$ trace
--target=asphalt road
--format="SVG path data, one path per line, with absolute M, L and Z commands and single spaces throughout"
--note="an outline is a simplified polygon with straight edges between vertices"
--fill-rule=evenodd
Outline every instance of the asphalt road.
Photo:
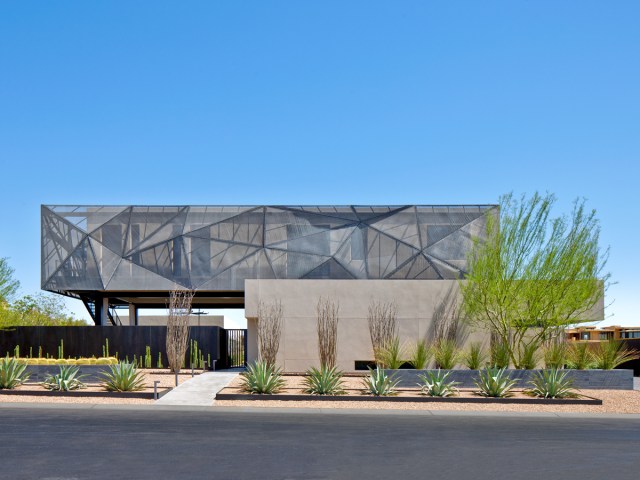
M 640 420 L 636 419 L 365 415 L 344 414 L 238 413 L 207 411 L 113 410 L 97 409 L 24 409 L 2 408 L 0 412 L 0 479 L 111 479 L 423 479 L 600 479 L 640 479 Z

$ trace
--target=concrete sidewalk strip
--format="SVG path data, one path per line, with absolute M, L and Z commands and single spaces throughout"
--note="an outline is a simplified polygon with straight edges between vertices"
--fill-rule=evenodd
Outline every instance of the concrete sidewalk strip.
M 171 391 L 153 404 L 166 406 L 170 405 L 191 406 L 211 406 L 215 397 L 216 393 L 229 384 L 238 374 L 237 372 L 206 372 L 195 377 L 183 383 Z

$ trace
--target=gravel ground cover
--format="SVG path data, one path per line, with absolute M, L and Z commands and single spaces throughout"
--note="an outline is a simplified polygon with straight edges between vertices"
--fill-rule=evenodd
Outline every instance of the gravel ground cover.
M 59 403 L 78 404 L 82 403 L 97 404 L 154 404 L 154 399 L 138 398 L 121 398 L 114 396 L 95 397 L 91 396 L 82 396 L 83 392 L 89 392 L 104 391 L 103 388 L 96 384 L 87 384 L 88 388 L 73 392 L 74 395 L 55 396 L 55 394 L 47 395 L 29 395 L 29 391 L 36 390 L 41 391 L 45 389 L 37 384 L 34 384 L 20 386 L 14 390 L 22 393 L 18 395 L 13 393 L 4 395 L 5 390 L 0 390 L 0 402 L 17 403 Z M 149 369 L 143 371 L 148 392 L 153 392 L 153 381 L 160 381 L 158 388 L 175 387 L 175 375 L 166 370 Z M 191 371 L 179 374 L 179 385 L 191 378 Z M 195 372 L 196 375 L 202 372 Z
M 640 413 L 640 391 L 606 390 L 582 390 L 578 392 L 586 396 L 600 399 L 604 402 L 602 406 L 586 405 L 533 405 L 511 404 L 473 404 L 450 402 L 445 403 L 411 402 L 389 402 L 327 401 L 319 402 L 311 400 L 305 401 L 248 400 L 218 400 L 214 402 L 214 406 L 310 408 L 349 408 L 381 410 L 385 409 L 404 410 L 439 410 L 464 411 L 560 412 L 587 413 L 621 413 L 636 414 Z M 302 386 L 302 376 L 284 376 L 287 392 L 299 392 Z M 345 380 L 345 388 L 357 394 L 357 390 L 361 390 L 362 378 L 348 377 Z M 229 385 L 229 389 L 238 389 L 242 380 L 238 377 Z

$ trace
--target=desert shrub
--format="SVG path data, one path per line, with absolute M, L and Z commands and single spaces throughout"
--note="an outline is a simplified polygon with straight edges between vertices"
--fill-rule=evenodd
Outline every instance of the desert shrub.
M 486 397 L 493 397 L 500 398 L 507 397 L 512 395 L 511 391 L 518 381 L 510 379 L 505 368 L 486 368 L 483 370 L 479 371 L 478 377 L 475 383 L 479 390 L 479 394 Z
M 25 373 L 26 365 L 20 363 L 14 358 L 5 357 L 0 360 L 0 389 L 12 389 L 24 383 L 28 379 L 30 375 L 29 373 Z
M 429 396 L 438 397 L 446 397 L 457 394 L 458 389 L 454 386 L 459 383 L 447 380 L 451 373 L 439 370 L 436 372 L 425 372 L 427 373 L 419 376 L 422 382 L 418 384 L 421 388 L 421 393 Z
M 59 365 L 59 374 L 51 375 L 46 378 L 42 385 L 48 390 L 57 391 L 70 391 L 87 387 L 81 380 L 86 375 L 78 375 L 80 369 L 76 366 L 68 365 Z
M 423 341 L 418 341 L 412 350 L 411 355 L 408 361 L 414 369 L 420 370 L 425 369 L 429 360 L 431 356 L 431 351 L 428 345 Z
M 634 349 L 627 349 L 622 342 L 611 340 L 600 342 L 594 352 L 596 368 L 606 370 L 613 369 L 626 362 L 640 358 L 640 352 Z
M 273 394 L 277 393 L 281 390 L 285 383 L 280 369 L 261 360 L 249 365 L 246 371 L 241 373 L 242 381 L 242 389 L 247 392 L 257 394 Z
M 398 337 L 394 337 L 386 346 L 381 348 L 376 356 L 384 368 L 393 369 L 398 369 L 405 363 L 404 356 L 404 347 L 401 345 Z
M 510 362 L 510 347 L 506 344 L 497 340 L 496 342 L 492 342 L 491 349 L 490 363 L 492 367 L 500 369 L 504 369 L 509 368 Z
M 143 373 L 137 370 L 135 364 L 129 363 L 121 362 L 117 364 L 109 366 L 110 371 L 105 372 L 101 375 L 104 377 L 103 385 L 106 390 L 122 392 L 135 391 L 140 390 L 144 388 L 144 377 Z
M 118 360 L 114 357 L 103 357 L 96 359 L 95 365 L 114 365 L 118 363 Z
M 260 360 L 270 366 L 275 366 L 277 354 L 278 353 L 282 334 L 283 318 L 283 309 L 281 300 L 277 299 L 272 303 L 268 304 L 260 301 L 258 305 L 257 339 L 258 341 L 258 356 Z
M 550 369 L 539 372 L 535 372 L 530 382 L 532 388 L 526 392 L 537 397 L 548 398 L 565 398 L 577 396 L 573 388 L 573 381 L 568 376 L 569 372 L 556 369 Z
M 340 395 L 345 393 L 342 379 L 343 373 L 335 367 L 322 366 L 320 369 L 312 368 L 307 371 L 303 382 L 305 386 L 305 393 L 320 395 Z
M 395 302 L 386 302 L 373 300 L 368 308 L 368 325 L 372 346 L 377 366 L 383 366 L 379 355 L 397 336 L 397 307 Z
M 484 352 L 482 344 L 477 342 L 471 344 L 468 351 L 462 356 L 463 360 L 466 367 L 472 370 L 476 370 L 482 367 L 486 361 L 486 353 Z
M 339 319 L 339 303 L 328 297 L 319 297 L 317 304 L 317 325 L 316 325 L 318 340 L 318 347 L 321 366 L 325 366 L 330 368 L 335 367 L 337 360 L 338 327 Z
M 567 343 L 564 341 L 553 341 L 544 349 L 544 358 L 545 368 L 550 369 L 559 369 L 564 368 L 567 362 L 568 352 Z
M 396 389 L 399 382 L 393 375 L 388 375 L 384 370 L 377 366 L 375 370 L 369 368 L 370 372 L 368 376 L 364 378 L 363 383 L 366 393 L 376 396 L 387 396 L 396 395 L 397 393 Z
M 456 365 L 460 356 L 458 348 L 455 341 L 448 339 L 442 339 L 435 344 L 433 348 L 433 354 L 437 369 L 453 369 Z
M 568 354 L 567 363 L 568 367 L 573 369 L 582 370 L 593 368 L 595 361 L 594 355 L 588 343 L 582 342 L 571 344 L 568 350 Z

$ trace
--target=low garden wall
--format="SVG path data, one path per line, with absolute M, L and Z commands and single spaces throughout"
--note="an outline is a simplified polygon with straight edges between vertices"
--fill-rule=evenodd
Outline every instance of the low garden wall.
M 26 383 L 43 382 L 48 376 L 57 374 L 61 371 L 58 365 L 27 365 L 25 372 L 31 374 Z M 98 383 L 103 380 L 102 373 L 111 371 L 108 365 L 76 365 L 79 370 L 79 375 L 87 375 L 80 380 L 86 383 Z
M 623 390 L 633 390 L 633 370 L 623 369 L 613 370 L 565 370 L 573 381 L 575 389 L 600 389 Z M 389 374 L 393 374 L 399 382 L 398 387 L 404 388 L 415 387 L 420 382 L 419 375 L 429 372 L 434 372 L 438 370 L 406 370 L 385 370 Z M 478 377 L 478 370 L 452 370 L 448 380 L 459 382 L 458 388 L 476 388 L 475 381 Z M 541 370 L 519 370 L 509 369 L 508 373 L 510 378 L 519 380 L 515 388 L 526 388 L 532 376 Z
M 25 372 L 31 374 L 26 383 L 37 383 L 42 382 L 49 376 L 60 373 L 60 369 L 58 365 L 27 365 Z M 109 365 L 76 365 L 79 370 L 78 375 L 85 375 L 81 380 L 85 383 L 101 383 L 104 379 L 102 374 L 110 371 Z M 191 372 L 191 368 L 183 368 L 180 373 L 187 373 Z M 196 369 L 197 373 L 201 371 Z

